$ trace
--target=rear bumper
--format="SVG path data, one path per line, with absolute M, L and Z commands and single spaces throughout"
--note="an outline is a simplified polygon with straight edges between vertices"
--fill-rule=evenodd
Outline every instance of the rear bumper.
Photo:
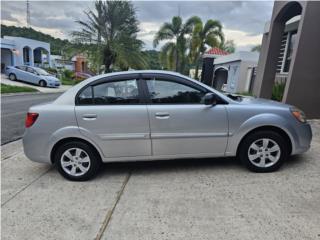
M 43 140 L 43 136 L 31 133 L 26 129 L 22 140 L 24 152 L 28 159 L 32 161 L 44 163 L 49 163 L 51 164 L 50 158 L 46 150 L 48 149 L 47 143 Z

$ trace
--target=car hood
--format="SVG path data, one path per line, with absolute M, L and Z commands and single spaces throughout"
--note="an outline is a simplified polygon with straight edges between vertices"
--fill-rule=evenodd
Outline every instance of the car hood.
M 261 98 L 249 97 L 243 96 L 241 102 L 238 103 L 243 104 L 250 104 L 263 106 L 277 107 L 289 108 L 293 106 L 291 105 L 285 104 L 277 101 L 266 99 Z

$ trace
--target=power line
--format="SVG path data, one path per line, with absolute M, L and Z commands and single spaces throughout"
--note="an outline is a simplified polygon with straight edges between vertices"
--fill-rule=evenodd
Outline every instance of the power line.
M 29 0 L 26 0 L 26 8 L 27 6 L 26 13 L 26 17 L 27 27 L 29 27 L 30 29 L 31 25 L 30 10 L 30 4 Z

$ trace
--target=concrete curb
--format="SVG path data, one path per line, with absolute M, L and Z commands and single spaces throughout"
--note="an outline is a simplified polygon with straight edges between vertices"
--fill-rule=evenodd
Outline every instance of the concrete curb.
M 52 94 L 63 93 L 66 91 L 56 92 L 43 92 L 37 91 L 39 92 L 27 92 L 15 93 L 11 93 L 1 94 L 1 96 L 6 96 L 4 97 L 12 96 L 16 96 L 31 95 L 46 94 Z

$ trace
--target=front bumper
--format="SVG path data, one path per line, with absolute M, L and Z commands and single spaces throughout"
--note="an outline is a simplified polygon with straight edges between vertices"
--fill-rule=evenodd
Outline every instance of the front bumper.
M 299 154 L 307 151 L 310 147 L 312 139 L 312 131 L 311 127 L 309 123 L 304 123 L 306 124 L 302 124 L 294 128 L 295 132 L 294 143 L 294 147 L 292 153 L 292 155 L 297 154 Z
M 58 87 L 62 84 L 61 83 L 55 82 L 51 83 L 48 83 L 48 86 L 51 87 Z

